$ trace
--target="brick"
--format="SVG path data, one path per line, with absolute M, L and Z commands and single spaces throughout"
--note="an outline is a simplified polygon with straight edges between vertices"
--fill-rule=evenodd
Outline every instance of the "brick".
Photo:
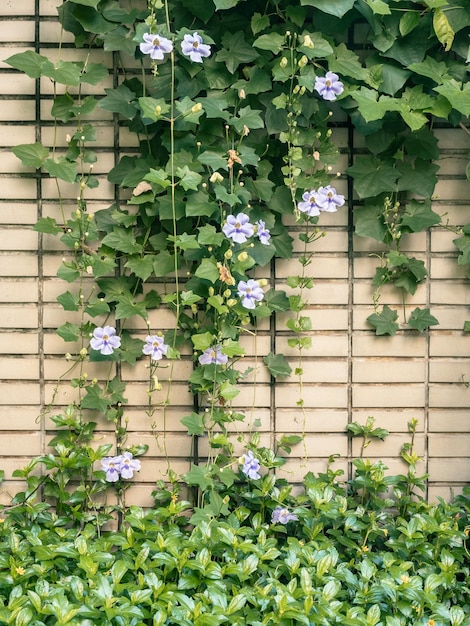
M 353 338 L 352 352 L 354 357 L 366 357 L 370 355 L 376 355 L 394 357 L 400 357 L 405 354 L 409 357 L 421 357 L 425 355 L 426 351 L 426 341 L 424 336 L 407 333 L 397 333 L 394 337 L 382 336 L 376 336 L 375 333 L 370 332 L 366 334 L 356 334 Z
M 29 277 L 38 275 L 38 260 L 37 255 L 15 252 L 0 253 L 0 276 L 8 276 Z
M 291 409 L 283 408 L 279 407 L 276 411 L 276 428 L 278 432 L 288 432 L 292 433 L 313 432 L 329 433 L 338 432 L 345 433 L 348 421 L 348 413 L 344 410 L 307 408 L 303 412 L 299 408 Z
M 468 356 L 470 345 L 470 337 L 461 331 L 451 332 L 453 331 L 443 331 L 438 334 L 432 334 L 430 338 L 430 357 L 442 357 L 446 356 L 455 358 Z
M 408 433 L 408 423 L 415 418 L 418 422 L 417 427 L 417 432 L 423 432 L 426 422 L 425 412 L 423 407 L 408 409 L 404 408 L 397 411 L 395 408 L 385 409 L 380 407 L 372 410 L 355 408 L 352 409 L 351 421 L 355 421 L 362 425 L 366 423 L 367 418 L 370 416 L 374 417 L 376 427 L 384 428 L 390 432 L 404 432 Z
M 451 434 L 447 435 L 441 433 L 437 434 L 430 434 L 428 442 L 428 450 L 430 457 L 449 457 L 449 451 L 452 451 L 452 456 L 459 457 L 463 457 L 467 456 L 470 446 L 470 435 L 456 434 Z
M 35 81 L 24 75 L 17 73 L 13 74 L 6 74 L 0 75 L 2 86 L 2 95 L 6 96 L 11 95 L 16 95 L 23 96 L 35 94 Z M 2 59 L 12 56 L 19 52 L 23 52 L 25 49 L 3 49 Z M 6 64 L 0 62 L 0 67 L 11 67 Z
M 16 121 L 20 119 L 23 121 L 35 121 L 35 101 L 31 99 L 24 100 L 16 98 L 11 100 L 2 100 L 2 106 L 0 109 L 0 121 Z M 18 163 L 21 163 L 19 159 L 17 159 Z
M 0 224 L 11 224 L 13 220 L 17 226 L 22 225 L 32 225 L 36 223 L 37 219 L 37 206 L 38 205 L 24 202 L 0 201 Z M 31 232 L 30 228 L 27 232 Z M 18 245 L 18 241 L 15 244 Z
M 365 449 L 364 456 L 371 459 L 381 459 L 387 457 L 399 457 L 402 447 L 410 442 L 410 436 L 407 434 L 390 434 L 383 440 L 372 439 Z M 423 435 L 415 436 L 414 445 L 414 449 L 415 453 L 422 457 L 425 453 L 425 439 Z M 361 437 L 354 437 L 352 440 L 352 453 L 354 457 L 358 457 L 360 452 L 363 441 Z
M 323 279 L 348 279 L 348 260 L 346 257 L 342 258 L 335 255 L 330 257 L 315 255 L 312 263 L 305 268 L 305 276 L 311 276 L 314 280 Z M 290 276 L 297 276 L 302 274 L 302 268 L 297 258 L 289 260 L 284 259 L 276 261 L 276 276 L 280 279 Z
M 30 200 L 36 198 L 36 182 L 33 178 L 17 177 L 10 176 L 12 177 L 0 177 L 1 187 L 0 196 L 0 200 Z
M 410 407 L 420 407 L 425 405 L 425 398 L 424 385 L 407 385 L 354 385 L 352 392 L 352 401 L 354 407 L 391 407 L 395 408 Z
M 12 430 L 17 431 L 39 431 L 41 428 L 41 424 L 38 418 L 38 411 L 36 406 L 31 406 L 21 404 L 17 405 L 12 405 L 0 406 L 0 432 Z M 2 468 L 4 467 L 2 458 Z
M 437 282 L 437 281 L 431 284 L 431 304 L 443 304 L 447 305 L 456 304 L 463 304 L 470 305 L 470 290 L 463 288 L 464 283 L 459 283 L 455 281 Z
M 394 360 L 389 358 L 357 359 L 353 361 L 352 381 L 356 383 L 372 383 L 419 382 L 425 379 L 425 363 L 422 359 L 415 361 L 409 359 L 405 360 Z
M 27 15 L 34 16 L 35 12 L 35 5 L 34 0 L 22 0 L 22 2 L 18 2 L 15 0 L 4 0 L 2 5 L 0 8 L 0 16 L 10 16 L 14 17 Z
M 470 432 L 470 414 L 467 408 L 461 409 L 445 409 L 441 410 L 432 408 L 429 411 L 429 431 L 432 432 L 446 433 L 455 432 Z
M 468 483 L 470 472 L 470 460 L 467 453 L 464 458 L 449 458 L 429 459 L 429 472 L 433 481 L 446 482 L 463 482 Z
M 7 306 L 0 304 L 0 326 L 6 329 L 10 328 L 25 329 L 36 329 L 38 326 L 38 309 L 36 305 L 21 305 Z
M 430 274 L 434 280 L 445 279 L 452 280 L 465 278 L 468 269 L 463 266 L 459 266 L 457 262 L 457 254 L 455 257 L 435 258 L 431 258 L 430 269 Z
M 34 20 L 17 20 L 13 22 L 9 20 L 0 21 L 0 40 L 2 43 L 11 42 L 30 42 L 34 41 L 35 33 L 35 27 Z
M 429 394 L 429 405 L 436 408 L 449 407 L 461 408 L 468 407 L 470 395 L 468 389 L 463 385 L 456 386 L 455 384 L 451 385 L 439 384 L 434 383 L 430 385 Z
M 18 332 L 0 332 L 0 354 L 37 354 L 38 350 L 38 337 L 37 333 L 29 332 Z
M 431 382 L 447 382 L 452 383 L 465 382 L 467 377 L 468 367 L 468 359 L 460 359 L 436 361 L 435 359 L 430 361 L 429 368 L 429 378 Z
M 347 389 L 345 385 L 340 385 L 324 384 L 322 385 L 304 385 L 301 396 L 304 402 L 304 408 L 324 408 L 343 409 L 347 407 L 348 400 L 347 395 Z M 297 386 L 291 385 L 289 389 L 288 385 L 278 383 L 276 390 L 276 407 L 280 407 L 291 408 L 296 407 L 296 403 L 300 398 L 300 394 Z
M 40 401 L 40 390 L 38 382 L 30 383 L 17 382 L 9 380 L 11 381 L 0 383 L 0 403 L 4 405 L 23 403 L 26 405 L 38 405 Z
M 344 334 L 329 333 L 327 334 L 312 334 L 312 347 L 304 351 L 305 356 L 312 357 L 347 357 L 349 348 L 348 343 L 348 337 Z M 294 357 L 298 356 L 298 348 L 287 346 L 287 337 L 281 336 L 277 338 L 277 352 L 283 354 L 288 357 Z
M 5 302 L 36 302 L 38 299 L 38 295 L 37 280 L 30 280 L 26 278 L 22 279 L 4 279 L 0 282 L 0 301 Z
M 37 250 L 38 244 L 38 234 L 29 228 L 20 229 L 14 228 L 3 228 L 3 235 L 0 239 L 0 249 L 8 251 L 9 250 L 15 251 L 24 250 Z

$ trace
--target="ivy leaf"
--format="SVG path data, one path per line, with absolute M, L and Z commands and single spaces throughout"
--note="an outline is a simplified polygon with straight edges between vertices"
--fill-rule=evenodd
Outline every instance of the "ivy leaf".
M 171 273 L 176 271 L 180 265 L 180 258 L 166 250 L 164 250 L 154 257 L 153 264 L 153 269 L 155 277 L 160 277 L 165 276 Z
M 383 192 L 390 192 L 396 190 L 396 183 L 400 173 L 394 166 L 393 160 L 385 159 L 379 159 L 372 155 L 358 157 L 355 164 L 346 170 L 349 175 L 353 177 L 355 185 L 355 190 L 360 198 L 366 198 L 378 195 Z
M 204 333 L 194 334 L 191 336 L 191 340 L 194 346 L 195 350 L 203 352 L 210 347 L 216 342 L 215 336 L 208 331 Z
M 434 316 L 430 314 L 430 309 L 428 308 L 425 309 L 415 308 L 411 314 L 408 320 L 408 325 L 412 328 L 416 329 L 421 332 L 430 326 L 439 324 L 438 320 Z
M 194 412 L 184 417 L 180 420 L 183 425 L 187 428 L 189 435 L 198 436 L 204 435 L 205 431 L 205 427 L 204 420 L 203 416 Z
M 270 373 L 274 378 L 281 377 L 287 377 L 292 373 L 292 369 L 288 362 L 282 354 L 274 354 L 271 352 L 263 358 L 263 361 L 267 367 Z
M 196 269 L 195 276 L 209 281 L 214 284 L 219 278 L 219 270 L 215 259 L 211 257 L 212 258 L 203 258 L 198 268 Z
M 136 363 L 137 359 L 142 356 L 143 341 L 139 339 L 132 337 L 128 331 L 124 330 L 121 332 L 121 336 L 120 359 L 123 361 L 132 365 Z
M 15 156 L 21 160 L 23 165 L 27 167 L 29 166 L 37 168 L 41 167 L 48 158 L 49 156 L 49 150 L 40 143 L 37 142 L 32 144 L 22 144 L 12 147 L 12 151 L 15 155 Z
M 236 356 L 240 356 L 245 354 L 245 350 L 240 346 L 239 342 L 231 339 L 226 339 L 223 343 L 221 349 L 222 353 L 226 355 L 230 358 Z
M 90 84 L 95 85 L 104 80 L 108 77 L 109 73 L 105 65 L 98 63 L 88 63 L 84 68 L 82 75 L 82 82 Z
M 424 197 L 430 197 L 434 190 L 437 180 L 436 173 L 440 166 L 431 163 L 427 160 L 417 158 L 414 163 L 412 168 L 408 162 L 398 163 L 397 169 L 400 170 L 400 176 L 397 182 L 397 187 L 399 191 L 405 190 Z
M 80 275 L 80 273 L 74 265 L 66 263 L 62 263 L 57 271 L 57 275 L 60 279 L 65 281 L 71 283 L 78 279 Z
M 163 98 L 157 99 L 150 97 L 140 97 L 138 100 L 142 115 L 142 121 L 146 124 L 153 123 L 160 119 L 170 111 L 170 107 Z
M 202 176 L 200 174 L 189 169 L 189 167 L 185 165 L 183 168 L 177 168 L 175 174 L 180 178 L 179 183 L 184 189 L 185 191 L 189 190 L 193 190 L 197 191 L 198 187 L 202 180 Z
M 401 36 L 404 37 L 415 29 L 419 25 L 420 19 L 420 15 L 418 11 L 409 10 L 403 13 L 399 23 L 399 28 Z
M 125 265 L 125 267 L 129 268 L 133 273 L 144 281 L 145 281 L 149 278 L 153 271 L 154 259 L 152 255 L 148 255 L 143 257 L 137 256 L 129 258 Z
M 226 32 L 223 37 L 222 40 L 223 49 L 218 52 L 215 60 L 224 62 L 228 71 L 233 75 L 240 64 L 244 65 L 248 64 L 259 56 L 253 46 L 245 41 L 245 36 L 243 31 L 239 31 L 235 33 Z
M 93 385 L 86 388 L 86 394 L 83 398 L 81 402 L 81 407 L 85 409 L 97 410 L 102 413 L 106 413 L 108 407 L 109 401 L 107 397 L 105 396 L 104 391 L 99 385 Z M 108 360 L 113 360 L 108 357 L 107 361 Z M 90 359 L 92 356 L 90 354 Z M 98 351 L 98 355 L 100 354 Z
M 71 322 L 67 322 L 59 327 L 56 332 L 64 341 L 69 342 L 73 342 L 78 341 L 80 334 L 80 329 L 78 325 L 70 323 Z
M 245 126 L 250 130 L 264 128 L 264 123 L 260 115 L 261 111 L 259 110 L 254 110 L 249 106 L 239 109 L 237 117 L 232 117 L 229 121 L 234 127 L 238 133 L 242 133 Z
M 218 394 L 227 401 L 229 402 L 235 398 L 240 392 L 240 391 L 237 387 L 226 380 L 220 386 L 218 390 Z
M 284 47 L 286 42 L 284 36 L 275 32 L 271 32 L 273 33 L 262 35 L 253 42 L 253 46 L 263 50 L 267 50 L 273 52 L 276 56 Z
M 142 245 L 136 242 L 133 231 L 115 228 L 112 233 L 109 233 L 103 238 L 102 243 L 117 251 L 129 254 L 141 253 L 142 249 Z
M 336 17 L 341 18 L 350 10 L 352 9 L 355 3 L 355 0 L 336 0 L 333 2 L 330 0 L 301 0 L 301 6 L 312 6 L 324 12 L 332 15 Z
M 454 109 L 466 116 L 470 116 L 470 83 L 465 83 L 462 88 L 462 83 L 458 82 L 454 79 L 449 79 L 445 83 L 434 88 L 434 90 L 444 96 L 450 103 Z
M 27 51 L 13 55 L 5 60 L 5 63 L 7 63 L 13 67 L 27 74 L 27 76 L 34 79 L 39 78 L 43 75 L 43 71 L 51 68 L 52 64 L 47 57 L 41 55 L 31 50 L 27 50 Z
M 136 302 L 132 295 L 123 294 L 120 297 L 116 305 L 116 310 L 115 315 L 116 319 L 127 319 L 137 315 L 141 317 L 145 320 L 148 316 L 147 314 L 145 302 Z
M 205 151 L 199 155 L 198 160 L 201 163 L 210 167 L 214 170 L 222 169 L 226 170 L 228 169 L 227 162 L 227 156 L 222 153 L 218 153 L 211 151 Z
M 420 232 L 432 226 L 440 223 L 441 217 L 431 209 L 431 201 L 429 200 L 422 202 L 412 199 L 407 204 L 402 219 L 402 225 L 409 228 L 411 232 Z
M 223 233 L 217 231 L 217 229 L 212 224 L 208 224 L 198 228 L 199 233 L 198 237 L 198 241 L 200 245 L 217 246 L 221 245 L 225 239 L 225 237 Z
M 287 296 L 285 291 L 279 290 L 269 289 L 265 294 L 264 301 L 267 306 L 273 311 L 280 312 L 284 312 L 289 310 L 289 299 Z
M 463 265 L 470 264 L 470 235 L 466 233 L 461 237 L 453 240 L 454 244 L 461 253 L 458 257 L 458 265 Z
M 206 194 L 200 192 L 189 195 L 187 201 L 184 206 L 186 217 L 198 217 L 202 216 L 211 217 L 218 207 L 216 203 L 210 201 L 210 200 Z
M 367 4 L 374 14 L 385 15 L 390 15 L 391 11 L 389 5 L 382 0 L 364 0 L 366 4 Z
M 43 70 L 43 74 L 47 76 L 57 83 L 76 86 L 81 83 L 83 65 L 77 63 L 58 60 L 50 69 Z
M 121 84 L 117 88 L 111 89 L 106 88 L 105 90 L 106 96 L 101 99 L 98 106 L 103 109 L 116 113 L 120 113 L 124 117 L 128 119 L 133 119 L 137 113 L 136 98 L 136 94 L 125 85 Z
M 381 313 L 375 313 L 369 316 L 366 320 L 376 329 L 376 335 L 394 335 L 400 326 L 395 322 L 398 317 L 398 313 L 394 310 L 390 309 L 388 305 L 384 305 Z
M 445 51 L 447 52 L 451 49 L 455 34 L 453 30 L 445 12 L 442 8 L 436 8 L 433 13 L 433 28 L 436 35 L 441 44 L 445 47 Z
M 33 230 L 42 233 L 55 235 L 61 232 L 62 228 L 57 225 L 55 218 L 49 217 L 41 217 L 36 223 L 33 227 Z
M 63 294 L 61 294 L 56 298 L 58 303 L 62 306 L 65 311 L 78 311 L 79 309 L 76 297 L 70 292 L 68 291 Z
M 203 465 L 199 466 L 195 465 L 192 465 L 190 471 L 186 473 L 182 476 L 183 480 L 189 485 L 194 485 L 200 487 L 201 490 L 205 491 L 209 488 L 214 486 L 214 481 L 211 476 L 211 472 L 209 467 Z
M 255 36 L 258 32 L 261 32 L 266 29 L 270 26 L 270 18 L 266 15 L 262 15 L 259 13 L 254 13 L 251 19 L 251 30 Z
M 76 181 L 77 173 L 77 164 L 61 157 L 56 160 L 50 158 L 45 161 L 43 165 L 44 168 L 52 177 L 72 183 Z
M 440 62 L 430 56 L 426 56 L 424 60 L 420 62 L 410 64 L 407 68 L 413 72 L 429 78 L 439 85 L 450 79 L 447 66 L 445 62 Z

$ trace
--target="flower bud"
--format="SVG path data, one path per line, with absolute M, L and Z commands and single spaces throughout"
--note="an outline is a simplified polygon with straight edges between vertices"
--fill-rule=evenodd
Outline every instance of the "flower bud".
M 244 99 L 246 98 L 246 94 L 244 89 L 240 89 L 239 94 L 240 99 Z
M 237 258 L 239 262 L 243 262 L 247 260 L 248 256 L 247 252 L 246 251 L 242 251 L 238 256 Z
M 307 65 L 308 61 L 308 59 L 306 55 L 303 55 L 299 61 L 298 62 L 298 66 L 301 68 L 305 67 Z
M 310 36 L 308 34 L 304 36 L 302 45 L 309 48 L 314 48 L 314 44 Z
M 197 103 L 192 107 L 191 112 L 194 113 L 198 112 L 202 110 L 202 105 L 201 103 Z
M 233 254 L 233 253 L 232 249 L 228 249 L 224 254 L 224 257 L 228 260 L 232 258 Z
M 209 296 L 213 296 L 215 292 L 213 287 L 211 285 L 208 290 Z
M 222 175 L 218 172 L 216 171 L 210 176 L 209 181 L 212 183 L 220 183 L 224 180 Z
M 267 285 L 268 283 L 267 279 L 262 279 L 258 280 L 258 283 L 260 287 L 263 287 Z
M 288 62 L 288 61 L 286 57 L 283 57 L 280 62 L 280 66 L 281 68 L 285 68 L 287 66 Z
M 162 109 L 163 108 L 159 105 L 157 105 L 154 112 L 157 117 L 161 115 Z
M 225 298 L 229 298 L 231 295 L 231 291 L 230 289 L 226 289 L 223 293 L 223 295 Z

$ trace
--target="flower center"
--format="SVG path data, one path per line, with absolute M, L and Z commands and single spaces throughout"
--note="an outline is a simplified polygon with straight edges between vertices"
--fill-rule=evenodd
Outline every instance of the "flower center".
M 242 223 L 238 222 L 235 225 L 235 227 L 238 231 L 241 227 L 241 224 Z
M 331 80 L 327 79 L 325 82 L 325 84 L 327 87 L 331 87 L 332 83 Z
M 248 287 L 247 286 L 246 293 L 248 295 L 250 295 L 252 291 L 252 289 Z
M 311 204 L 314 204 L 316 200 L 315 196 L 311 196 L 309 200 Z
M 199 44 L 199 42 L 198 41 L 194 41 L 193 44 L 193 48 L 198 48 Z
M 155 341 L 156 342 L 152 342 L 154 343 L 152 344 L 154 348 L 158 348 L 159 346 L 159 342 Z
M 158 38 L 157 37 L 153 40 L 152 44 L 154 47 L 158 47 L 160 46 L 160 42 Z
M 103 334 L 103 341 L 106 342 L 109 340 L 109 336 L 105 334 L 104 336 Z

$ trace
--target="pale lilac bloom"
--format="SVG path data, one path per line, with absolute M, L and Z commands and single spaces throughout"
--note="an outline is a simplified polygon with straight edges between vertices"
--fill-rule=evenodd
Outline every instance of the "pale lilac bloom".
M 299 211 L 306 213 L 310 217 L 318 216 L 320 213 L 320 203 L 322 200 L 318 193 L 315 189 L 305 192 L 302 196 L 302 202 L 298 202 L 298 207 Z
M 260 478 L 259 470 L 260 468 L 260 464 L 257 458 L 254 456 L 252 451 L 248 451 L 246 454 L 241 457 L 243 464 L 242 471 L 248 478 L 256 480 Z
M 336 212 L 338 207 L 343 206 L 345 202 L 345 199 L 343 195 L 337 194 L 336 189 L 329 185 L 325 187 L 320 187 L 318 190 L 318 203 L 321 211 L 330 212 Z
M 271 520 L 274 524 L 278 523 L 286 525 L 290 521 L 297 521 L 298 519 L 297 515 L 290 513 L 288 509 L 280 506 L 278 506 L 273 510 Z
M 341 94 L 344 90 L 343 83 L 339 79 L 338 75 L 330 71 L 327 71 L 324 77 L 316 77 L 315 81 L 314 88 L 324 100 L 331 101 L 335 100 L 337 96 Z
M 145 33 L 143 36 L 144 42 L 139 45 L 140 49 L 143 54 L 149 54 L 153 60 L 163 60 L 165 52 L 167 54 L 171 52 L 173 48 L 172 42 L 168 39 L 157 34 L 153 34 Z
M 141 463 L 138 459 L 134 459 L 132 454 L 129 452 L 125 452 L 120 459 L 120 469 L 121 477 L 125 479 L 130 479 L 134 476 L 134 471 L 140 471 L 141 467 Z
M 167 355 L 168 346 L 169 345 L 165 344 L 163 338 L 157 335 L 153 335 L 151 336 L 147 336 L 145 341 L 146 341 L 142 349 L 143 354 L 150 356 L 151 360 L 156 361 L 162 359 L 163 355 Z
M 199 363 L 203 365 L 207 365 L 211 364 L 222 365 L 228 363 L 228 356 L 222 353 L 220 346 L 215 346 L 207 349 L 199 357 Z
M 202 57 L 209 57 L 211 53 L 210 46 L 211 45 L 203 44 L 202 39 L 197 32 L 194 32 L 193 35 L 188 34 L 184 35 L 183 42 L 182 40 L 181 46 L 183 54 L 190 57 L 191 61 L 196 62 L 202 62 Z
M 256 221 L 257 229 L 257 234 L 259 239 L 261 243 L 265 245 L 269 245 L 269 240 L 271 236 L 269 231 L 265 226 L 265 222 L 261 220 Z
M 93 332 L 93 337 L 90 341 L 90 345 L 92 349 L 100 351 L 102 355 L 111 355 L 115 349 L 120 347 L 121 343 L 120 337 L 116 336 L 116 331 L 114 327 L 108 326 L 103 327 L 97 327 Z
M 237 243 L 245 243 L 248 237 L 251 237 L 254 233 L 254 226 L 249 221 L 249 216 L 244 213 L 240 213 L 235 216 L 231 215 L 227 216 L 226 222 L 222 229 L 223 233 Z
M 249 281 L 240 281 L 238 285 L 238 294 L 242 301 L 242 307 L 249 309 L 254 309 L 256 305 L 256 302 L 260 302 L 264 297 L 264 293 L 258 282 L 252 279 L 247 280 Z
M 106 457 L 101 460 L 102 469 L 106 474 L 106 482 L 114 482 L 118 481 L 120 474 L 121 456 L 117 456 L 115 457 Z

